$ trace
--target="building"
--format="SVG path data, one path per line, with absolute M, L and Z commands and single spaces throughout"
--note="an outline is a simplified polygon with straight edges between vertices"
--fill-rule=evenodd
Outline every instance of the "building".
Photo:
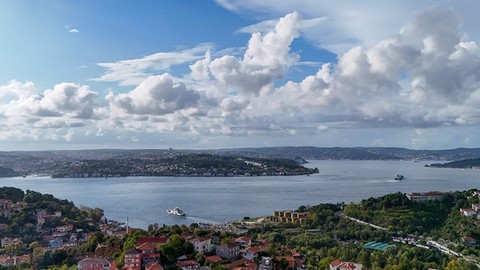
M 116 269 L 114 261 L 110 261 L 106 259 L 102 258 L 86 258 L 78 262 L 77 267 L 78 270 L 112 270 Z
M 193 260 L 186 260 L 184 261 L 180 261 L 176 263 L 176 266 L 181 269 L 184 270 L 197 270 L 200 268 L 200 264 L 197 261 Z
M 160 263 L 160 253 L 156 252 L 155 247 L 149 242 L 143 242 L 143 243 L 135 247 L 135 249 L 128 250 L 125 254 L 124 263 L 124 268 L 130 268 L 134 270 L 140 270 L 145 269 L 146 266 L 152 263 Z
M 142 255 L 141 252 L 135 249 L 130 249 L 125 253 L 124 264 L 124 268 L 130 268 L 133 270 L 141 270 L 142 262 L 141 257 L 142 259 Z
M 465 216 L 466 217 L 473 217 L 477 216 L 477 212 L 471 208 L 460 208 L 459 210 L 461 215 Z
M 264 246 L 254 246 L 252 247 L 247 247 L 242 253 L 242 257 L 247 259 L 249 260 L 253 260 L 258 257 L 258 254 L 263 251 L 266 251 L 267 248 Z
M 298 223 L 303 224 L 308 216 L 308 212 L 302 212 L 296 211 L 286 210 L 284 211 L 274 211 L 270 219 L 272 222 L 289 223 Z
M 218 246 L 216 251 L 216 255 L 224 259 L 231 261 L 235 260 L 239 257 L 240 253 L 240 247 L 238 244 L 230 242 L 231 243 L 223 244 Z
M 152 263 L 148 263 L 145 267 L 145 270 L 164 270 L 163 266 L 157 262 L 150 262 Z
M 193 238 L 188 241 L 191 243 L 192 243 L 196 252 L 208 253 L 208 252 L 212 251 L 212 245 L 211 240 L 210 238 L 196 237 L 198 238 Z
M 242 248 L 248 247 L 252 245 L 252 239 L 248 237 L 244 236 L 240 237 L 239 237 L 235 239 L 235 243 L 239 244 Z
M 168 237 L 162 236 L 158 237 L 139 237 L 136 242 L 136 245 L 139 246 L 142 244 L 146 243 L 150 243 L 154 247 L 158 245 L 167 243 L 168 241 Z
M 407 198 L 412 201 L 421 203 L 431 201 L 442 201 L 445 194 L 444 192 L 433 191 L 429 191 L 431 192 L 410 192 L 406 194 Z
M 329 266 L 330 268 L 328 269 L 333 270 L 362 270 L 362 264 L 351 262 L 343 262 L 339 260 L 334 260 L 336 261 L 331 262 Z
M 213 256 L 209 256 L 205 257 L 205 262 L 214 263 L 220 263 L 222 262 L 222 258 L 218 256 L 214 255 Z

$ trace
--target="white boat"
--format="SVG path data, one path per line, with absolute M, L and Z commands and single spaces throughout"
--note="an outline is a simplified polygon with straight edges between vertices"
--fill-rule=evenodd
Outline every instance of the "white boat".
M 169 210 L 167 210 L 167 212 L 168 214 L 178 216 L 185 216 L 186 214 L 181 210 L 177 207 L 174 208 Z

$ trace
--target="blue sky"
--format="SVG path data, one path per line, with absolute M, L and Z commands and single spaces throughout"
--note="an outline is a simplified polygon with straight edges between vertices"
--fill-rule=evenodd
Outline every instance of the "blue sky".
M 470 0 L 419 1 L 412 3 L 401 1 L 342 1 L 336 4 L 330 1 L 218 0 L 137 1 L 91 0 L 79 1 L 1 0 L 0 6 L 0 150 L 21 150 L 109 148 L 181 148 L 186 149 L 293 145 L 334 146 L 393 146 L 420 149 L 479 147 L 480 101 L 480 57 L 477 43 L 480 38 L 477 13 L 480 3 Z

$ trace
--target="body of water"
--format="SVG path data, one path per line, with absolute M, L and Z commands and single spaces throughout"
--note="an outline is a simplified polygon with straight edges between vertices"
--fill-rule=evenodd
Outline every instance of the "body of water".
M 146 228 L 150 224 L 189 224 L 195 222 L 207 222 L 218 223 L 242 219 L 246 216 L 253 217 L 269 215 L 275 210 L 297 209 L 300 205 L 315 205 L 320 203 L 355 202 L 371 197 L 378 197 L 392 192 L 437 191 L 450 191 L 480 188 L 480 170 L 471 170 L 424 168 L 425 164 L 430 162 L 389 161 L 322 161 L 311 161 L 307 166 L 319 168 L 321 173 L 307 176 L 249 177 L 154 177 L 96 178 L 54 179 L 47 177 L 0 178 L 0 185 L 17 187 L 24 190 L 28 189 L 51 194 L 58 198 L 70 200 L 78 206 L 98 207 L 104 209 L 107 218 L 122 221 L 128 217 L 132 227 Z M 174 207 L 178 207 L 187 213 L 187 217 L 176 217 L 168 215 L 166 211 Z M 399 182 L 393 179 L 398 174 L 404 175 L 405 179 Z

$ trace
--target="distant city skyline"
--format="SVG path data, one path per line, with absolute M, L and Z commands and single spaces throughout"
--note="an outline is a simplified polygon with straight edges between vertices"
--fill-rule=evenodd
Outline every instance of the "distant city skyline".
M 443 149 L 480 146 L 480 68 L 478 14 L 480 2 L 471 0 L 437 1 L 343 1 L 339 2 L 306 0 L 292 1 L 259 0 L 151 1 L 120 2 L 112 0 L 96 1 L 75 1 L 4 0 L 0 4 L 0 150 L 35 150 L 125 148 L 157 148 L 202 149 L 278 146 L 317 146 L 322 147 L 379 146 L 418 149 Z

